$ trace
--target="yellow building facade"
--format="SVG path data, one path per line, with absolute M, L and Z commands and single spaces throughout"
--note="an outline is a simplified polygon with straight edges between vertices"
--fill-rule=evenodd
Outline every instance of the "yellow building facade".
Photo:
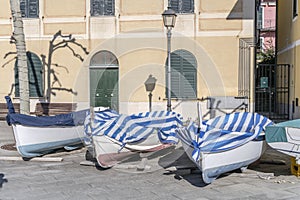
M 277 64 L 288 64 L 290 67 L 290 73 L 289 88 L 290 94 L 289 98 L 290 110 L 290 118 L 300 118 L 299 100 L 300 96 L 300 81 L 298 77 L 300 76 L 300 48 L 299 44 L 300 38 L 300 33 L 299 9 L 299 5 L 298 0 L 287 0 L 289 1 L 278 0 L 278 23 L 277 28 L 278 32 L 277 53 Z
M 32 73 L 33 89 L 31 98 L 31 111 L 33 111 L 37 102 L 76 102 L 78 109 L 87 108 L 91 106 L 107 106 L 126 114 L 148 111 L 150 97 L 145 88 L 145 83 L 151 76 L 155 82 L 155 87 L 151 94 L 152 110 L 165 110 L 167 102 L 166 87 L 167 39 L 166 32 L 161 15 L 168 6 L 168 0 L 112 0 L 108 1 L 100 0 L 23 0 L 21 4 L 26 42 L 26 46 L 35 69 Z M 244 0 L 172 0 L 171 5 L 177 13 L 176 25 L 172 31 L 171 48 L 171 57 L 172 69 L 171 73 L 172 109 L 180 113 L 186 118 L 197 116 L 196 102 L 200 102 L 203 112 L 213 115 L 211 111 L 213 108 L 215 114 L 229 109 L 234 109 L 243 103 L 250 111 L 254 104 L 253 97 L 254 42 L 255 2 Z M 9 0 L 1 0 L 0 15 L 0 96 L 10 95 L 15 103 L 19 101 L 15 67 L 16 47 L 9 42 L 13 29 Z M 0 102 L 4 102 L 4 98 L 0 98 Z M 37 71 L 36 65 L 40 66 Z

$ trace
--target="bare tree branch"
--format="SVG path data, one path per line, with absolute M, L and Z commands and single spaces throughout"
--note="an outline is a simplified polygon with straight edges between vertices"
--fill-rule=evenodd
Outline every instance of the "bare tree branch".
M 13 58 L 4 63 L 1 67 L 3 68 L 7 65 L 13 61 L 17 59 L 17 57 L 13 57 Z
M 5 59 L 10 55 L 16 55 L 18 53 L 16 52 L 9 52 L 5 54 L 4 59 Z M 16 58 L 16 57 L 15 56 L 15 58 Z

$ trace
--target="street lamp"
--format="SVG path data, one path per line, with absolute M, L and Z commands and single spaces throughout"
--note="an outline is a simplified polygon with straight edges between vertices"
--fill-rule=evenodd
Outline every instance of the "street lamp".
M 170 1 L 169 0 L 169 5 L 167 10 L 165 10 L 162 14 L 164 25 L 167 29 L 167 39 L 168 37 L 167 44 L 168 57 L 167 76 L 167 111 L 171 111 L 171 31 L 173 27 L 174 29 L 176 18 L 177 15 L 176 15 L 175 11 L 171 9 L 170 5 Z
M 150 74 L 147 80 L 146 80 L 144 84 L 147 92 L 149 92 L 148 98 L 149 96 L 149 110 L 151 113 L 152 107 L 152 91 L 154 90 L 157 79 L 151 75 Z

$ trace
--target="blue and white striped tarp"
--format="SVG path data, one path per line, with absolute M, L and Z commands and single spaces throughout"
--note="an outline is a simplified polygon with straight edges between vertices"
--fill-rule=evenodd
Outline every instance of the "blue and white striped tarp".
M 252 140 L 257 139 L 264 130 L 266 126 L 274 124 L 273 122 L 267 118 L 263 116 L 256 113 L 240 112 L 242 113 L 236 113 L 228 114 L 211 119 L 203 122 L 200 127 L 194 122 L 190 123 L 188 127 L 182 127 L 177 130 L 179 138 L 185 143 L 194 148 L 192 155 L 193 159 L 198 162 L 201 152 L 212 153 L 220 152 L 229 150 L 235 148 L 244 144 Z
M 106 111 L 95 112 L 94 114 L 93 121 L 91 118 L 91 114 L 87 115 L 85 122 L 85 143 L 88 144 L 92 136 L 105 135 L 116 140 L 120 142 L 124 145 L 127 143 L 132 143 L 142 141 L 146 139 L 149 135 L 154 134 L 158 134 L 159 138 L 162 143 L 178 143 L 178 138 L 176 134 L 176 129 L 182 125 L 182 116 L 174 112 L 162 111 L 147 112 L 131 115 L 119 114 L 112 110 L 104 110 Z

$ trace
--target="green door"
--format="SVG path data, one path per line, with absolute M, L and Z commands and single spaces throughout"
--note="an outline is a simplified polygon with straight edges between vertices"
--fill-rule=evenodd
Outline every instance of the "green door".
M 90 100 L 91 106 L 96 107 L 101 106 L 105 107 L 109 107 L 111 109 L 118 111 L 119 106 L 118 103 L 118 72 L 118 68 L 90 68 Z

